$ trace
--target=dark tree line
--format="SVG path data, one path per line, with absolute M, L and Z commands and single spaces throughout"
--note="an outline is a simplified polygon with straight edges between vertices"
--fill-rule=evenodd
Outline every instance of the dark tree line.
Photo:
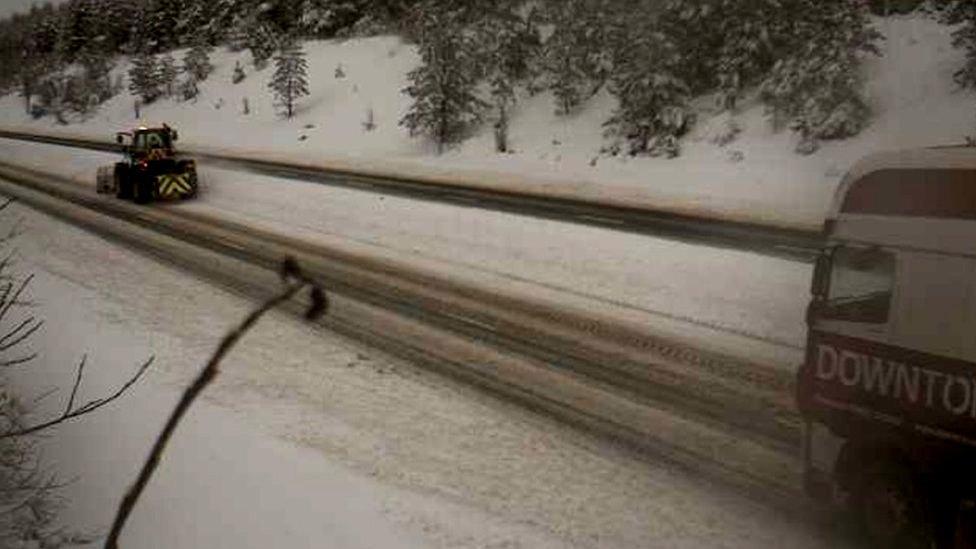
M 861 89 L 860 64 L 865 55 L 876 54 L 880 35 L 869 25 L 870 3 L 853 0 L 550 0 L 546 2 L 454 2 L 446 0 L 427 0 L 414 9 L 416 24 L 408 29 L 420 47 L 423 65 L 410 74 L 410 86 L 403 90 L 414 99 L 413 108 L 401 122 L 414 133 L 425 133 L 441 146 L 459 141 L 486 114 L 485 87 L 496 105 L 496 130 L 507 128 L 507 109 L 518 96 L 513 90 L 550 91 L 558 115 L 571 116 L 589 99 L 604 89 L 617 98 L 618 107 L 606 124 L 611 152 L 675 156 L 680 153 L 680 139 L 694 124 L 694 113 L 689 105 L 692 98 L 713 93 L 720 106 L 734 111 L 744 94 L 757 91 L 775 124 L 793 129 L 799 136 L 801 152 L 815 151 L 819 140 L 845 138 L 859 133 L 871 115 Z M 497 139 L 499 151 L 507 148 L 507 139 Z M 518 58 L 518 71 L 504 68 Z M 512 49 L 514 56 L 498 49 Z
M 495 124 L 497 150 L 508 150 L 508 118 L 520 96 L 546 91 L 552 95 L 556 114 L 570 116 L 601 91 L 616 97 L 618 107 L 605 124 L 610 153 L 680 155 L 681 139 L 696 123 L 692 99 L 713 95 L 718 106 L 735 112 L 744 97 L 757 97 L 766 107 L 771 123 L 796 132 L 801 153 L 816 150 L 820 141 L 854 136 L 867 125 L 871 113 L 863 94 L 860 68 L 864 57 L 877 54 L 880 36 L 871 25 L 869 14 L 897 13 L 917 8 L 918 0 L 444 0 L 71 0 L 56 7 L 44 6 L 0 23 L 0 63 L 11 70 L 0 71 L 0 85 L 21 88 L 25 96 L 41 91 L 59 105 L 58 94 L 71 96 L 63 82 L 38 79 L 67 64 L 81 62 L 90 81 L 106 86 L 107 60 L 120 52 L 143 58 L 179 47 L 197 47 L 196 63 L 208 64 L 200 53 L 217 44 L 249 50 L 259 70 L 285 44 L 300 38 L 327 38 L 371 22 L 416 41 L 423 64 L 410 73 L 405 92 L 415 103 L 401 122 L 413 134 L 430 136 L 440 148 L 464 139 L 474 127 L 488 120 Z M 971 0 L 936 3 L 948 23 L 957 24 L 955 44 L 968 52 L 968 62 L 956 75 L 960 83 L 976 88 L 976 13 Z M 179 94 L 191 98 L 204 73 L 179 85 Z M 157 94 L 151 85 L 146 100 Z
M 268 60 L 276 49 L 268 37 L 329 38 L 367 18 L 383 23 L 399 21 L 416 1 L 410 0 L 69 0 L 56 6 L 44 4 L 0 22 L 0 88 L 9 89 L 34 73 L 77 62 L 84 56 L 110 57 L 119 54 L 156 54 L 202 42 L 212 46 L 241 40 L 243 47 L 251 48 Z

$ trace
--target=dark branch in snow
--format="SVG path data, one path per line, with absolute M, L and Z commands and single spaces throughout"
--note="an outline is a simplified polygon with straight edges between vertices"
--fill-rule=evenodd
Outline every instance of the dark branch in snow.
M 64 412 L 58 417 L 33 426 L 13 430 L 0 434 L 0 439 L 23 436 L 38 432 L 56 425 L 90 413 L 112 402 L 122 396 L 130 387 L 136 383 L 154 361 L 154 356 L 145 361 L 133 376 L 110 396 L 90 401 L 80 407 L 74 408 L 75 398 L 83 376 L 83 370 L 88 356 L 82 358 L 77 371 L 76 379 Z M 24 361 L 32 359 L 33 356 Z
M 157 439 L 135 482 L 124 496 L 105 544 L 106 549 L 117 549 L 118 539 L 127 519 L 162 458 L 166 446 L 179 423 L 197 397 L 218 376 L 220 363 L 227 354 L 257 322 L 266 313 L 289 300 L 305 287 L 311 287 L 311 304 L 304 317 L 309 320 L 314 320 L 326 313 L 328 304 L 325 294 L 317 284 L 303 273 L 294 258 L 287 258 L 282 265 L 281 271 L 284 287 L 279 293 L 267 300 L 254 310 L 235 328 L 227 333 L 208 362 L 191 385 L 185 391 L 174 409 Z

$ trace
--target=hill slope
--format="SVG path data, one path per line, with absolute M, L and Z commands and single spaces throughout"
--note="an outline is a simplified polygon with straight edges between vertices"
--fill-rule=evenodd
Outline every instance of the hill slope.
M 950 29 L 919 14 L 876 21 L 886 37 L 883 57 L 869 59 L 865 66 L 870 101 L 875 114 L 871 127 L 853 139 L 826 143 L 815 155 L 801 156 L 794 152 L 795 138 L 789 131 L 773 131 L 757 101 L 746 101 L 735 119 L 742 131 L 733 143 L 721 147 L 712 142 L 728 126 L 729 113 L 718 113 L 705 98 L 698 126 L 686 140 L 679 159 L 606 157 L 597 153 L 605 143 L 602 125 L 615 105 L 607 92 L 596 95 L 576 116 L 557 117 L 549 93 L 522 98 L 510 122 L 511 154 L 495 154 L 490 123 L 457 148 L 439 157 L 424 140 L 411 138 L 398 124 L 410 101 L 399 92 L 406 84 L 406 73 L 419 62 L 413 47 L 391 36 L 349 40 L 307 42 L 311 95 L 302 101 L 295 119 L 283 120 L 275 111 L 267 85 L 273 68 L 254 73 L 248 54 L 219 50 L 211 57 L 217 69 L 201 87 L 201 96 L 191 103 L 165 99 L 142 108 L 144 123 L 166 122 L 180 129 L 185 143 L 315 163 L 340 163 L 383 172 L 458 178 L 482 185 L 544 188 L 548 191 L 632 202 L 711 215 L 818 228 L 838 180 L 857 158 L 877 150 L 958 143 L 972 131 L 976 95 L 953 84 L 952 73 L 962 64 L 963 54 L 951 47 Z M 104 138 L 135 123 L 132 97 L 126 92 L 106 103 L 91 119 L 59 127 L 50 119 L 30 120 L 16 94 L 0 98 L 0 126 L 84 134 Z M 239 59 L 249 73 L 241 84 L 230 83 L 234 65 Z M 376 129 L 364 129 L 368 110 L 372 111 Z M 242 114 L 244 98 L 248 99 L 251 114 Z M 128 64 L 121 62 L 115 72 L 123 72 Z

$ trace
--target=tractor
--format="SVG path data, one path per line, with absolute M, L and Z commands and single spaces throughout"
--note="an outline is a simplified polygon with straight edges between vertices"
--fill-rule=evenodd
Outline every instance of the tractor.
M 178 137 L 177 131 L 164 124 L 155 128 L 140 127 L 130 132 L 118 132 L 115 139 L 122 147 L 124 160 L 111 166 L 104 166 L 98 169 L 96 189 L 99 193 L 114 193 L 118 199 L 130 199 L 139 204 L 146 204 L 155 200 L 186 199 L 194 197 L 199 189 L 195 161 L 178 157 L 173 145 Z

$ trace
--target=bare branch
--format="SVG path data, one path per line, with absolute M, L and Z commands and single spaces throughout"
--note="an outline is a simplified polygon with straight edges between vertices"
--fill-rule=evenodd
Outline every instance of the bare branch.
M 117 399 L 135 383 L 144 373 L 153 362 L 155 357 L 151 357 L 143 363 L 135 374 L 113 394 L 105 398 L 94 400 L 76 409 L 71 408 L 78 387 L 80 383 L 84 360 L 79 367 L 79 373 L 69 401 L 69 407 L 58 417 L 30 427 L 23 428 L 0 434 L 0 439 L 22 436 L 44 430 L 53 426 L 92 412 Z
M 29 362 L 33 360 L 37 357 L 37 353 L 31 353 L 33 354 L 23 357 L 4 361 L 0 361 L 0 367 L 7 367 L 21 364 Z
M 21 283 L 11 299 L 5 302 L 0 309 L 0 319 L 4 318 L 12 306 L 20 300 L 20 297 L 34 278 L 33 274 L 26 277 Z
M 58 387 L 53 387 L 37 396 L 32 399 L 32 404 L 38 404 L 53 394 L 58 392 Z
M 285 288 L 253 311 L 234 329 L 227 333 L 208 362 L 191 385 L 186 389 L 156 441 L 134 484 L 129 489 L 121 502 L 110 532 L 105 543 L 105 549 L 117 549 L 119 536 L 128 518 L 158 465 L 168 442 L 182 418 L 196 398 L 218 376 L 220 363 L 226 355 L 264 314 L 293 297 L 305 286 L 309 285 L 313 288 L 312 306 L 306 313 L 306 318 L 313 320 L 326 312 L 327 302 L 324 294 L 318 286 L 302 273 L 294 259 L 288 258 L 283 262 L 281 273 Z
M 78 366 L 76 379 L 71 392 L 64 414 L 67 414 L 71 412 L 77 392 L 81 382 L 84 368 L 87 359 L 87 355 L 84 355 Z
M 0 344 L 4 343 L 8 339 L 15 336 L 20 330 L 24 328 L 36 319 L 32 316 L 24 320 L 17 326 L 11 330 L 6 334 L 0 338 Z
M 17 345 L 25 340 L 33 334 L 43 326 L 43 321 L 37 321 L 26 331 L 11 341 L 6 341 L 11 337 L 12 337 L 20 330 L 29 323 L 34 322 L 34 317 L 30 317 L 9 333 L 0 338 L 0 351 L 5 351 Z

